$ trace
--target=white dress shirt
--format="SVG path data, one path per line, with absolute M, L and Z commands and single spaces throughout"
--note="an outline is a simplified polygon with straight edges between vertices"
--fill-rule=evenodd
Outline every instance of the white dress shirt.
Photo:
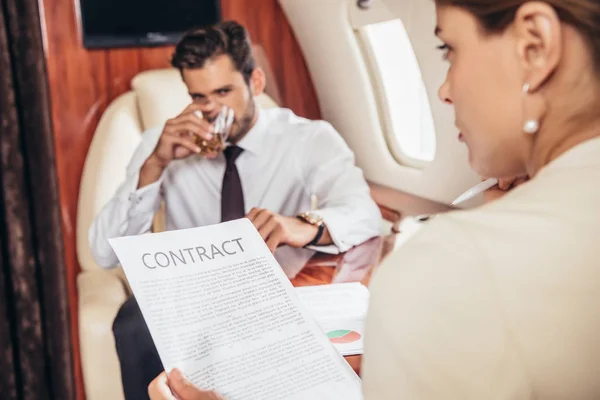
M 412 238 L 389 257 L 375 274 L 371 287 L 371 301 L 366 325 L 363 385 L 366 400 L 472 400 L 598 400 L 600 394 L 600 138 L 583 143 L 568 151 L 544 168 L 530 181 L 512 190 L 500 199 L 473 210 L 449 213 L 432 219 Z
M 323 251 L 342 252 L 379 234 L 381 223 L 380 211 L 372 199 L 361 170 L 354 165 L 354 156 L 341 137 L 329 123 L 322 121 L 311 121 L 297 116 L 287 109 L 275 108 L 259 111 L 258 121 L 238 144 L 244 151 L 236 161 L 242 184 L 246 214 L 253 207 L 268 209 L 284 216 L 293 216 L 311 209 L 311 199 L 314 194 L 318 200 L 318 214 L 323 218 L 335 245 L 320 247 Z M 213 160 L 195 156 L 171 162 L 157 182 L 137 190 L 140 169 L 155 148 L 162 132 L 162 126 L 147 131 L 128 168 L 126 180 L 109 203 L 104 207 L 90 228 L 89 237 L 92 252 L 99 265 L 106 268 L 117 265 L 118 260 L 108 242 L 109 238 L 142 234 L 150 231 L 153 218 L 164 197 L 166 208 L 166 226 L 168 230 L 183 229 L 221 223 L 221 188 L 226 163 L 223 153 Z

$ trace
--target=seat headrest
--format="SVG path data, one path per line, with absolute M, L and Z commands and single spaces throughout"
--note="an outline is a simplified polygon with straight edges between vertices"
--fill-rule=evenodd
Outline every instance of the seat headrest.
M 167 120 L 176 116 L 192 102 L 184 83 L 178 70 L 174 68 L 167 68 L 165 69 L 157 69 L 143 72 L 134 77 L 131 84 L 133 89 L 137 96 L 140 114 L 142 122 L 143 128 L 147 129 L 161 125 Z M 264 108 L 275 107 L 277 106 L 271 98 L 265 94 L 262 94 L 256 98 L 258 104 Z

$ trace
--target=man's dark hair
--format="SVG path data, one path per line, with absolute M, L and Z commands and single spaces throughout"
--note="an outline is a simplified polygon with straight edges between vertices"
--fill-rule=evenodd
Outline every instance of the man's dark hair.
M 252 52 L 250 37 L 246 29 L 236 21 L 226 21 L 210 26 L 191 30 L 184 35 L 177 45 L 171 61 L 172 65 L 180 70 L 202 68 L 208 60 L 220 55 L 229 55 L 236 69 L 243 75 L 247 84 L 256 65 Z

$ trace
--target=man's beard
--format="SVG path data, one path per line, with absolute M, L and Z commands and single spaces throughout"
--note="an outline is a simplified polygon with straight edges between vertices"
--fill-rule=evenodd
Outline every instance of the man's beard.
M 234 125 L 237 129 L 232 133 L 234 134 L 229 136 L 228 141 L 233 144 L 237 143 L 237 142 L 247 134 L 251 127 L 253 121 L 256 114 L 256 107 L 255 100 L 252 98 L 249 102 L 247 107 L 244 112 L 242 116 L 234 121 Z

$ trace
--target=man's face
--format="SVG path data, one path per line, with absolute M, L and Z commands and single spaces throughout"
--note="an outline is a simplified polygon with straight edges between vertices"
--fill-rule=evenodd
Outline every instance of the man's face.
M 241 73 L 237 71 L 229 55 L 220 55 L 208 60 L 203 68 L 191 69 L 183 69 L 182 76 L 194 103 L 199 104 L 204 115 L 210 122 L 215 119 L 223 105 L 231 108 L 235 114 L 235 118 L 228 140 L 234 143 L 250 129 L 255 118 L 256 110 L 253 94 Z

